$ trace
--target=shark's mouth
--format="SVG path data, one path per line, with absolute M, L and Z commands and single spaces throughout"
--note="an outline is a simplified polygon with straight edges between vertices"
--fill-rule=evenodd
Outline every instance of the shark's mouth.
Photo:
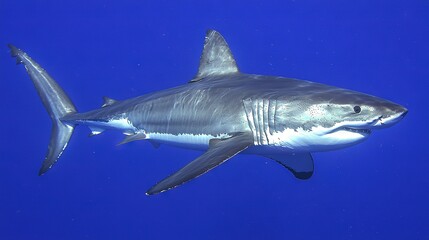
M 367 135 L 371 134 L 371 130 L 369 129 L 364 129 L 352 128 L 348 127 L 344 127 L 340 129 L 342 130 L 358 133 Z

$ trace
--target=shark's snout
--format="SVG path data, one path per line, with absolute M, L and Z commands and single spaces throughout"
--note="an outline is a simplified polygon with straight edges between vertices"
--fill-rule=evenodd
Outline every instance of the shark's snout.
M 397 123 L 404 118 L 407 114 L 408 113 L 408 109 L 400 105 L 395 104 L 394 106 L 390 108 L 390 114 L 381 115 L 374 125 L 375 128 L 384 128 L 392 126 Z
M 407 115 L 408 111 L 408 109 L 404 108 L 403 109 L 401 116 L 403 118 Z

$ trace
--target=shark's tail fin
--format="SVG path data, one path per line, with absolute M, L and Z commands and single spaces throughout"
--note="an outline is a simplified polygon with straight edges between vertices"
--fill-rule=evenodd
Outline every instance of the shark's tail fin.
M 38 175 L 44 174 L 58 159 L 66 147 L 69 140 L 74 130 L 74 126 L 63 123 L 60 119 L 65 116 L 76 112 L 75 106 L 66 94 L 50 75 L 34 61 L 24 52 L 10 44 L 8 46 L 11 51 L 11 55 L 17 59 L 17 64 L 23 63 L 30 77 L 33 82 L 42 101 L 52 120 L 53 126 L 51 132 L 51 136 L 47 154 Z

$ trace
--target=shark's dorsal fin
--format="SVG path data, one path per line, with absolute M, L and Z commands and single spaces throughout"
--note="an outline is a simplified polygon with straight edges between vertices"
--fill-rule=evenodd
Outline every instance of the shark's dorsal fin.
M 206 35 L 205 40 L 203 52 L 201 56 L 199 68 L 197 75 L 195 77 L 191 82 L 198 81 L 205 77 L 210 76 L 229 74 L 238 73 L 239 71 L 234 58 L 228 45 L 225 40 L 220 33 L 214 30 L 209 30 Z
M 108 97 L 104 96 L 103 98 L 103 102 L 104 102 L 102 106 L 103 107 L 109 106 L 117 102 L 117 100 L 112 99 Z

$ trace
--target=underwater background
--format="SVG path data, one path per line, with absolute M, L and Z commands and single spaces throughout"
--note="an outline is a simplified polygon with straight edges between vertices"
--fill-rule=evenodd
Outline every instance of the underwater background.
M 0 5 L 0 77 L 1 83 L 0 144 L 0 239 L 338 239 L 429 239 L 429 128 L 429 0 L 405 1 L 165 1 L 57 1 L 1 0 Z M 158 150 L 143 140 L 116 147 L 123 137 L 119 132 L 108 132 L 88 139 L 89 130 L 85 127 L 78 127 L 60 161 L 43 177 L 37 175 L 47 149 L 50 134 L 51 122 L 23 66 L 16 66 L 6 45 L 12 43 L 25 51 L 48 71 L 66 91 L 81 112 L 101 107 L 103 95 L 120 100 L 186 83 L 196 74 L 206 29 L 217 29 L 229 43 L 241 72 L 299 78 L 350 89 L 378 96 L 403 105 L 410 110 L 406 118 L 392 128 L 375 131 L 365 143 L 341 150 L 314 154 L 315 172 L 311 180 L 301 181 L 275 162 L 258 156 L 240 155 L 209 173 L 174 190 L 153 196 L 146 196 L 144 192 L 157 182 L 199 156 L 201 152 L 162 145 Z

